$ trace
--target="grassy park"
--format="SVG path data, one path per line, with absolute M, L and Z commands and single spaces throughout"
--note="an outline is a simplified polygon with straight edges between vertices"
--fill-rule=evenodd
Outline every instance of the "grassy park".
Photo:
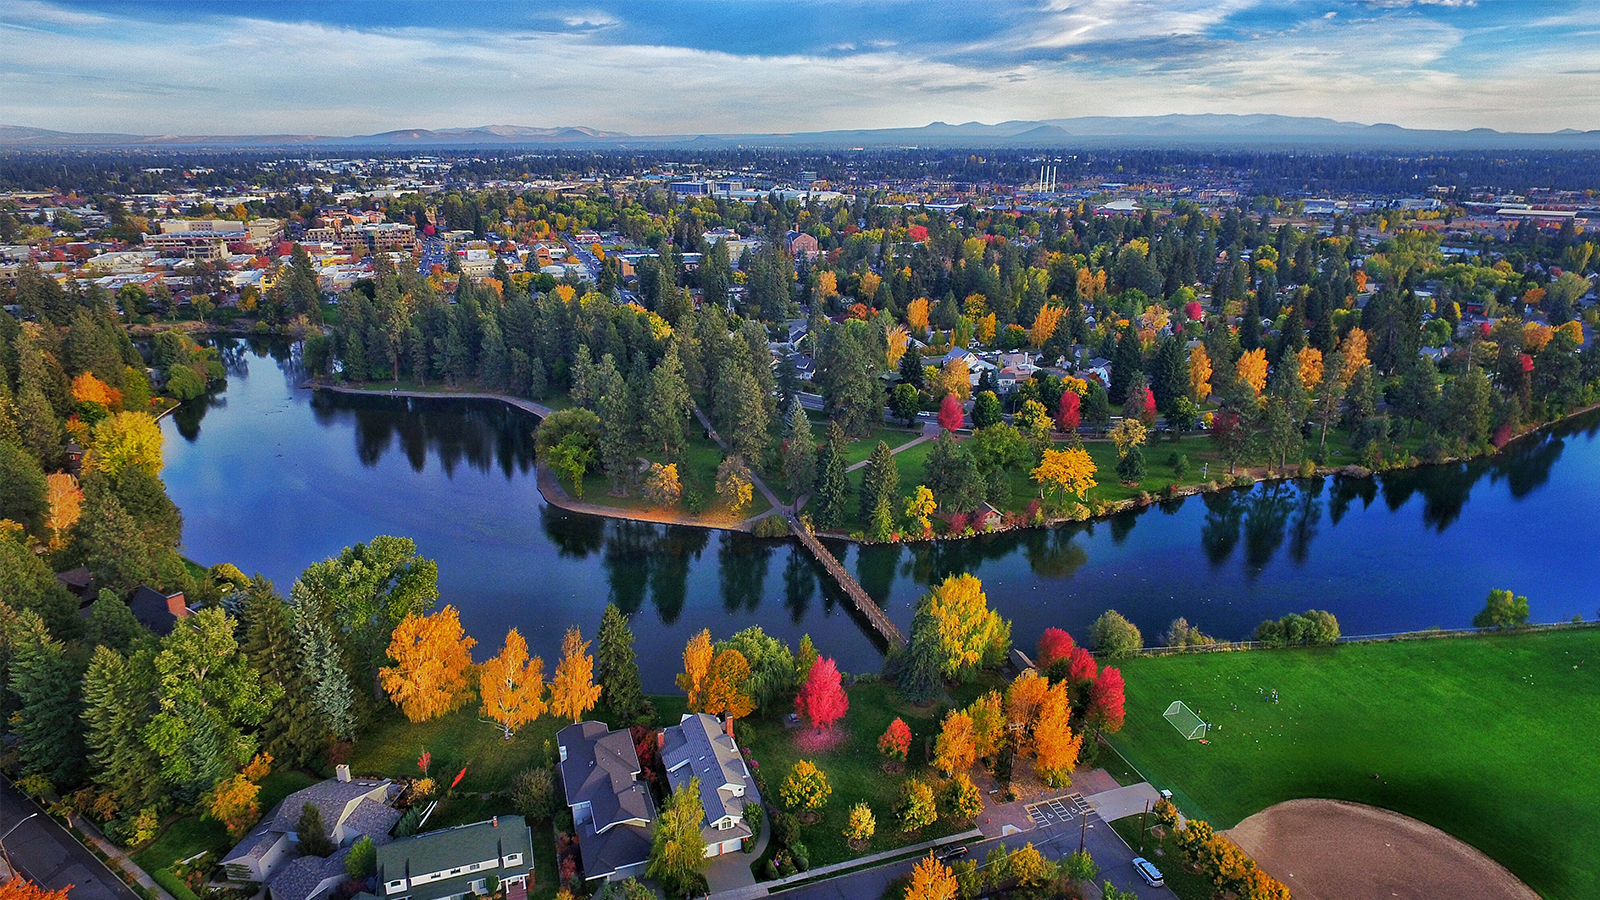
M 1322 649 L 1202 654 L 1128 660 L 1123 666 L 1127 687 L 1127 722 L 1114 744 L 1153 784 L 1173 791 L 1182 812 L 1225 828 L 1280 801 L 1297 798 L 1343 799 L 1388 808 L 1430 823 L 1482 850 L 1547 898 L 1600 897 L 1600 826 L 1591 813 L 1600 802 L 1600 783 L 1587 776 L 1600 767 L 1594 724 L 1600 716 L 1600 629 L 1587 629 L 1348 645 Z M 1161 714 L 1172 700 L 1182 700 L 1213 726 L 1204 743 L 1184 740 Z M 1278 703 L 1262 697 L 1262 691 L 1278 691 Z

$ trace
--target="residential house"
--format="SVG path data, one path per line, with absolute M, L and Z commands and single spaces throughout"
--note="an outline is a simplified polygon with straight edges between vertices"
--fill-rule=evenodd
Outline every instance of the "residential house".
M 703 835 L 708 858 L 739 851 L 744 840 L 752 835 L 752 828 L 743 820 L 746 803 L 759 803 L 745 763 L 731 735 L 727 734 L 718 718 L 702 713 L 684 715 L 678 725 L 662 729 L 661 754 L 670 785 L 675 791 L 695 778 L 699 779 L 700 798 L 704 811 Z
M 532 833 L 523 817 L 511 815 L 434 831 L 394 841 L 378 848 L 376 882 L 384 900 L 461 900 L 490 893 L 490 876 L 513 897 L 525 894 L 529 877 L 533 872 Z M 370 895 L 362 894 L 356 900 L 377 900 Z
M 191 614 L 185 602 L 184 594 L 180 592 L 168 595 L 142 584 L 128 602 L 136 620 L 159 636 L 170 635 L 177 620 L 187 617 Z
M 402 814 L 391 805 L 399 793 L 399 786 L 387 779 L 353 779 L 347 766 L 339 765 L 335 777 L 289 795 L 221 860 L 229 881 L 266 883 L 271 900 L 310 900 L 321 896 L 346 878 L 343 861 L 349 846 L 365 836 L 381 846 L 390 840 L 389 833 Z M 298 823 L 306 804 L 315 806 L 322 816 L 327 838 L 339 849 L 327 858 L 300 855 Z
M 609 731 L 602 722 L 584 721 L 562 728 L 557 735 L 559 766 L 567 803 L 571 810 L 581 849 L 585 879 L 619 880 L 643 874 L 648 865 L 651 846 L 650 826 L 656 812 L 647 786 L 640 781 L 641 766 L 630 730 Z

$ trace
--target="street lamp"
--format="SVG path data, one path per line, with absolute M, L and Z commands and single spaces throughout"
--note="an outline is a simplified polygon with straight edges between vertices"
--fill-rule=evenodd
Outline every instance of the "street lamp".
M 0 834 L 0 844 L 3 844 L 4 839 L 29 819 L 30 819 L 40 814 L 37 810 L 19 820 L 3 834 Z
M 1080 841 L 1079 854 L 1083 853 L 1085 848 L 1086 830 L 1092 826 L 1087 823 L 1087 814 L 1080 814 Z

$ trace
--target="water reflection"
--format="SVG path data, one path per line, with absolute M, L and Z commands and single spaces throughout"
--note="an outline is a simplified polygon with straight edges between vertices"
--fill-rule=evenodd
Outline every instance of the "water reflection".
M 376 467 L 397 445 L 413 472 L 422 472 L 432 454 L 447 477 L 452 479 L 463 463 L 482 474 L 497 468 L 506 479 L 533 471 L 535 461 L 534 434 L 538 419 L 520 410 L 495 401 L 452 398 L 412 398 L 375 394 L 351 394 L 317 390 L 311 404 L 316 423 L 327 429 L 350 427 L 355 437 L 357 459 L 368 468 Z

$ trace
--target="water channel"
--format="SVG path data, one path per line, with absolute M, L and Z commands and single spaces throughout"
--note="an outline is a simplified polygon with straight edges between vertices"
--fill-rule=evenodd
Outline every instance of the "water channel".
M 631 613 L 646 689 L 669 690 L 687 637 L 708 626 L 718 638 L 755 623 L 789 642 L 807 633 L 847 671 L 874 671 L 882 664 L 880 648 L 799 544 L 694 528 L 659 526 L 571 514 L 546 504 L 536 488 L 532 434 L 535 418 L 494 401 L 359 396 L 302 390 L 291 349 L 280 343 L 232 341 L 222 344 L 229 377 L 227 389 L 187 404 L 165 419 L 167 489 L 184 514 L 184 554 L 206 565 L 226 561 L 270 577 L 284 593 L 304 566 L 379 534 L 408 535 L 439 567 L 441 602 L 455 605 L 483 651 L 494 652 L 508 627 L 518 626 L 534 651 L 553 661 L 569 623 L 592 635 L 608 600 Z M 834 546 L 841 560 L 904 630 L 926 585 L 963 570 L 982 577 L 992 605 L 1013 621 L 1016 643 L 1029 647 L 1044 628 L 1057 624 L 1080 636 L 1104 608 L 1120 609 L 1154 641 L 1177 615 L 1222 638 L 1244 639 L 1262 619 L 1309 608 L 1331 609 L 1348 635 L 1467 625 L 1493 586 L 1528 595 L 1536 622 L 1595 616 L 1599 604 L 1600 416 L 1591 415 L 1521 442 L 1494 460 L 1427 468 L 1368 480 L 1316 479 L 1180 500 L 1084 526 L 1016 532 L 973 540 L 884 547 Z

